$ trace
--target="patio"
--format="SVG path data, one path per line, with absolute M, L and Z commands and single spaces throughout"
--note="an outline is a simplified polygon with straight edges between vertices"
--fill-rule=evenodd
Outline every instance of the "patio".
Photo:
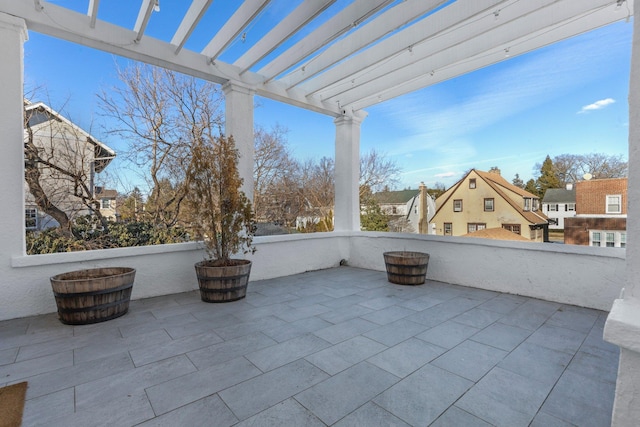
M 601 340 L 607 312 L 428 280 L 424 286 L 406 287 L 389 284 L 383 271 L 342 267 L 252 282 L 245 300 L 222 305 L 201 303 L 196 291 L 132 301 L 129 314 L 106 323 L 73 327 L 60 324 L 54 314 L 0 322 L 0 384 L 29 381 L 23 425 L 148 425 L 365 426 L 387 425 L 482 426 L 496 425 L 517 426 L 597 426 L 610 425 L 619 355 L 618 348 Z

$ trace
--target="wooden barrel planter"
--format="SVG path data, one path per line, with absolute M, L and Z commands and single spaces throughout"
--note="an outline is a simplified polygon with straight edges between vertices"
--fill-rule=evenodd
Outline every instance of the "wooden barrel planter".
M 136 270 L 132 268 L 120 267 L 108 267 L 74 271 L 57 275 L 50 278 L 51 285 L 54 293 L 60 321 L 65 324 L 74 325 L 79 325 L 97 323 L 123 316 L 128 310 Z
M 398 251 L 394 252 L 386 252 L 383 254 L 386 268 L 388 281 L 392 283 L 403 285 L 419 285 L 425 283 L 429 258 L 429 254 L 420 252 Z
M 203 261 L 195 264 L 195 268 L 200 290 L 201 300 L 210 303 L 220 303 L 236 301 L 245 297 L 248 284 L 251 267 L 251 260 L 232 260 L 234 265 L 228 266 L 216 266 L 214 261 Z

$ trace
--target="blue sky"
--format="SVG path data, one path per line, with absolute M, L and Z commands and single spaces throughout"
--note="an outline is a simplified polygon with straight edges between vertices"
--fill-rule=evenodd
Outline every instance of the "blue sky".
M 632 24 L 623 21 L 519 57 L 507 58 L 501 63 L 368 108 L 369 115 L 362 124 L 361 151 L 378 150 L 396 162 L 403 172 L 400 178 L 400 188 L 415 188 L 423 180 L 429 187 L 438 182 L 450 186 L 469 168 L 484 170 L 496 165 L 510 182 L 517 172 L 525 181 L 533 176 L 535 164 L 543 161 L 546 155 L 602 153 L 627 157 L 628 111 L 627 104 Z M 47 90 L 47 102 L 117 151 L 125 150 L 125 142 L 114 139 L 103 131 L 104 119 L 100 117 L 96 93 L 115 84 L 115 64 L 127 61 L 104 53 L 30 32 L 25 48 L 25 79 L 27 87 L 41 86 Z M 279 124 L 289 129 L 288 140 L 295 155 L 302 160 L 334 155 L 335 130 L 332 118 L 258 97 L 254 122 L 267 128 Z M 150 21 L 147 33 L 169 40 L 177 24 L 158 19 Z M 202 49 L 203 38 L 194 32 L 191 48 Z M 273 19 L 273 14 L 288 12 L 274 9 L 264 13 L 261 19 Z M 132 183 L 125 179 L 117 189 L 127 191 Z M 99 17 L 113 22 L 126 14 Z M 123 24 L 130 28 L 134 25 L 123 18 Z M 115 171 L 122 163 L 115 163 L 111 168 Z M 177 15 L 157 13 L 158 17 Z

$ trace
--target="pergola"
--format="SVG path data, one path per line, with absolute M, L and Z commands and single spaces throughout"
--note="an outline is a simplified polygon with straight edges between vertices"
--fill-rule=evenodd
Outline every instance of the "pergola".
M 226 133 L 234 135 L 242 155 L 241 172 L 250 191 L 253 162 L 253 96 L 258 95 L 335 117 L 336 178 L 335 229 L 339 232 L 359 232 L 358 180 L 360 127 L 368 107 L 588 31 L 634 16 L 633 0 L 357 0 L 340 2 L 333 0 L 304 0 L 282 20 L 268 23 L 270 27 L 231 64 L 221 59 L 234 41 L 243 36 L 277 0 L 248 0 L 237 2 L 237 8 L 221 27 L 206 26 L 205 13 L 218 7 L 214 0 L 192 0 L 171 40 L 162 40 L 146 35 L 148 22 L 163 11 L 159 0 L 143 0 L 132 29 L 101 20 L 102 11 L 115 5 L 97 0 L 88 0 L 81 11 L 40 0 L 0 0 L 0 79 L 4 84 L 0 105 L 0 130 L 6 142 L 0 161 L 0 183 L 7 216 L 0 226 L 3 238 L 0 253 L 4 261 L 0 270 L 8 282 L 20 276 L 21 264 L 33 266 L 34 261 L 22 262 L 24 256 L 22 146 L 13 142 L 22 139 L 23 45 L 30 30 L 222 84 L 226 99 Z M 622 347 L 614 421 L 619 426 L 640 418 L 640 408 L 631 404 L 640 391 L 640 287 L 635 284 L 640 273 L 640 198 L 636 190 L 640 185 L 640 32 L 636 15 L 630 90 L 629 189 L 629 214 L 624 297 L 616 301 L 605 332 L 607 339 Z M 200 52 L 187 48 L 194 29 L 207 29 L 210 39 Z M 301 32 L 309 33 L 304 37 L 295 38 Z

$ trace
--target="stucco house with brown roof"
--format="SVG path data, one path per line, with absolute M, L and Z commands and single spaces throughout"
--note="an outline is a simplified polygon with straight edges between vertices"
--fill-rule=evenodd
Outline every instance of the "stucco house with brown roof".
M 627 190 L 628 178 L 613 178 L 611 179 L 599 179 L 580 181 L 575 184 L 576 196 L 576 217 L 565 219 L 565 243 L 568 244 L 607 247 L 626 247 Z
M 499 168 L 493 168 L 488 172 L 472 169 L 460 180 L 441 195 L 436 201 L 437 210 L 431 222 L 434 226 L 438 235 L 462 236 L 483 229 L 500 227 L 522 236 L 529 240 L 541 242 L 545 241 L 548 228 L 548 219 L 540 209 L 540 201 L 538 197 L 510 183 L 501 176 Z

